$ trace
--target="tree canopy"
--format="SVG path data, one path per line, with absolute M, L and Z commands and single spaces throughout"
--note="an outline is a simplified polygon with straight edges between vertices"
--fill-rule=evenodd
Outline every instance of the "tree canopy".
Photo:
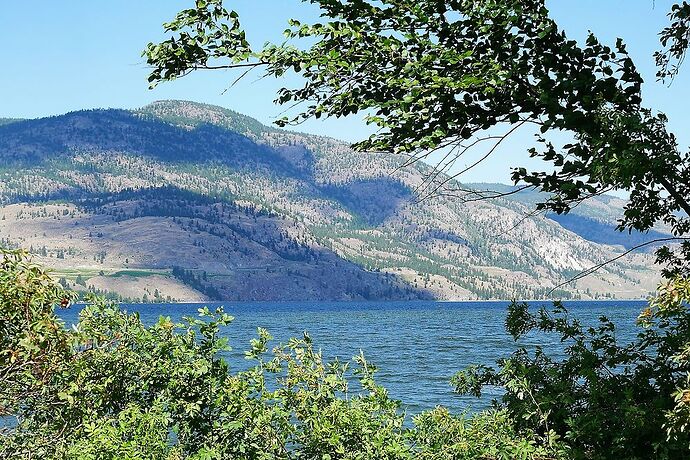
M 151 85 L 183 76 L 197 69 L 240 68 L 262 68 L 266 75 L 280 77 L 291 71 L 303 76 L 304 87 L 280 89 L 276 101 L 281 104 L 305 103 L 297 115 L 277 121 L 282 126 L 312 117 L 345 116 L 360 112 L 381 130 L 355 145 L 356 149 L 402 153 L 414 160 L 426 157 L 433 151 L 446 148 L 445 158 L 461 155 L 471 146 L 488 141 L 485 158 L 520 125 L 530 124 L 538 127 L 537 146 L 528 151 L 551 165 L 542 172 L 516 166 L 511 180 L 524 187 L 534 187 L 550 195 L 537 209 L 563 213 L 587 198 L 613 190 L 628 190 L 631 196 L 618 229 L 647 231 L 662 220 L 680 237 L 690 231 L 690 157 L 667 128 L 667 116 L 644 106 L 641 93 L 643 80 L 621 39 L 606 46 L 591 32 L 583 44 L 569 38 L 550 16 L 544 0 L 421 1 L 402 0 L 366 1 L 310 0 L 321 9 L 323 23 L 307 24 L 290 19 L 285 42 L 253 49 L 235 11 L 225 10 L 221 0 L 197 0 L 194 8 L 184 10 L 163 27 L 171 36 L 161 43 L 148 45 L 144 53 L 153 69 L 149 78 Z M 671 79 L 677 73 L 688 46 L 690 6 L 685 2 L 672 6 L 669 26 L 660 33 L 662 49 L 654 55 L 659 68 L 658 79 Z M 451 189 L 457 170 L 451 177 L 437 170 L 428 177 L 431 194 Z M 553 133 L 566 134 L 570 141 L 557 143 Z M 504 134 L 484 135 L 489 129 L 504 129 Z

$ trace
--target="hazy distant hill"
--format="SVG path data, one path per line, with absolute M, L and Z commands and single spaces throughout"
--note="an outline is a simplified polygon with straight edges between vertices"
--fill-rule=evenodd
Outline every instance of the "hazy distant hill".
M 405 168 L 392 175 L 401 160 L 393 155 L 353 153 L 346 144 L 334 139 L 274 129 L 246 116 L 218 107 L 183 101 L 159 101 L 136 111 L 96 110 L 75 112 L 55 117 L 0 124 L 0 236 L 4 245 L 25 247 L 50 266 L 72 287 L 113 292 L 129 298 L 195 300 L 207 298 L 252 300 L 540 298 L 575 273 L 610 258 L 635 242 L 612 231 L 613 223 L 622 203 L 606 197 L 564 219 L 536 218 L 519 223 L 536 198 L 529 194 L 470 204 L 439 198 L 415 204 L 411 190 L 422 181 L 424 165 Z M 650 255 L 640 254 L 608 266 L 598 274 L 555 292 L 556 296 L 584 298 L 603 296 L 642 297 L 653 289 L 656 279 Z
M 563 227 L 590 241 L 611 245 L 620 245 L 628 250 L 651 240 L 670 236 L 670 230 L 661 225 L 657 229 L 645 233 L 635 232 L 622 232 L 615 230 L 618 222 L 621 218 L 626 201 L 611 195 L 602 195 L 587 200 L 575 207 L 567 214 L 549 213 L 545 216 L 557 222 Z M 506 199 L 532 207 L 546 198 L 544 193 L 529 190 L 525 190 L 506 197 Z M 480 184 L 465 184 L 479 190 L 491 190 L 501 192 L 512 192 L 517 187 L 500 184 Z M 652 251 L 655 246 L 650 245 L 642 249 Z
M 11 118 L 0 118 L 0 126 L 3 125 L 13 123 L 19 121 L 21 121 L 21 119 Z

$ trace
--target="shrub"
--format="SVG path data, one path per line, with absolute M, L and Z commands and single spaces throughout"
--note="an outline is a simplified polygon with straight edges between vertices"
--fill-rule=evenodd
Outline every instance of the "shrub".
M 621 344 L 617 343 L 615 324 L 601 316 L 598 326 L 584 328 L 558 301 L 551 311 L 543 308 L 532 314 L 526 304 L 514 302 L 509 308 L 506 327 L 516 340 L 531 332 L 557 335 L 564 347 L 562 357 L 551 358 L 540 346 L 531 351 L 523 347 L 499 363 L 496 369 L 482 366 L 470 368 L 457 374 L 453 380 L 459 392 L 478 395 L 483 385 L 500 385 L 506 389 L 501 403 L 518 428 L 533 430 L 548 439 L 563 439 L 572 450 L 571 455 L 575 458 L 645 459 L 650 458 L 688 458 L 690 439 L 687 429 L 690 401 L 689 380 L 690 315 L 687 308 L 690 298 L 687 279 L 677 278 L 660 287 L 658 294 L 637 319 L 641 329 L 633 343 Z
M 439 459 L 538 459 L 559 457 L 563 451 L 556 445 L 544 445 L 540 438 L 514 424 L 505 410 L 457 418 L 441 408 L 417 416 L 411 426 L 399 406 L 374 379 L 375 369 L 361 354 L 351 362 L 325 361 L 307 334 L 269 351 L 270 334 L 260 328 L 246 356 L 255 363 L 249 370 L 234 373 L 222 356 L 229 348 L 221 332 L 233 319 L 221 310 L 199 309 L 199 316 L 176 323 L 163 316 L 155 325 L 144 325 L 137 314 L 121 310 L 116 304 L 95 297 L 81 312 L 78 325 L 72 330 L 65 329 L 53 312 L 56 305 L 67 305 L 72 296 L 39 267 L 30 263 L 22 252 L 4 252 L 0 279 L 1 375 L 8 377 L 0 382 L 0 415 L 5 422 L 0 435 L 0 458 L 133 459 Z

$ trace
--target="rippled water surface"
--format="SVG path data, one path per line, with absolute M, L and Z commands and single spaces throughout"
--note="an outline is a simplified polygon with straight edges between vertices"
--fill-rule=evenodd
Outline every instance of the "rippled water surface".
M 263 327 L 269 330 L 277 344 L 308 331 L 317 347 L 321 348 L 325 357 L 348 359 L 363 350 L 368 359 L 379 367 L 377 380 L 388 389 L 392 397 L 402 400 L 408 413 L 416 413 L 442 404 L 457 412 L 485 407 L 488 401 L 454 395 L 448 379 L 457 371 L 471 364 L 493 364 L 498 358 L 507 356 L 517 345 L 503 329 L 508 302 L 267 302 L 225 303 L 160 305 L 154 304 L 130 305 L 123 308 L 138 312 L 146 323 L 155 323 L 161 314 L 178 321 L 183 316 L 194 315 L 202 305 L 213 307 L 224 305 L 227 312 L 235 316 L 235 322 L 225 331 L 233 348 L 230 359 L 235 368 L 247 367 L 247 362 L 242 358 L 250 339 L 256 336 L 256 327 Z M 617 338 L 622 341 L 630 341 L 636 332 L 635 319 L 645 302 L 639 301 L 584 301 L 565 303 L 571 314 L 587 325 L 596 325 L 599 316 L 604 315 L 613 320 L 617 327 Z M 556 351 L 559 345 L 557 337 L 535 336 L 528 337 L 524 344 L 529 346 L 538 344 Z M 79 308 L 59 312 L 68 324 L 76 322 Z M 490 392 L 487 397 L 498 396 L 497 391 Z M 534 301 L 533 306 L 547 304 Z

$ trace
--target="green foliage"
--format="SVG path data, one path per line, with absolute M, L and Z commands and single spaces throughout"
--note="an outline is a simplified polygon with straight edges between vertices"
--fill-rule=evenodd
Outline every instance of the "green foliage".
M 690 304 L 690 280 L 681 278 L 676 279 L 661 286 L 657 296 L 640 317 L 640 322 L 647 327 L 652 326 L 656 322 L 666 326 L 682 318 L 687 322 L 688 309 Z M 666 426 L 669 439 L 682 442 L 683 440 L 690 450 L 690 443 L 687 439 L 690 422 L 690 373 L 676 375 L 676 386 L 672 396 L 674 404 L 673 408 L 667 412 L 667 419 Z M 683 369 L 690 369 L 690 335 L 674 337 L 670 349 L 667 353 L 671 354 L 671 360 L 676 367 Z
M 415 443 L 423 447 L 416 452 L 416 458 L 423 460 L 454 459 L 497 459 L 505 460 L 535 458 L 541 459 L 556 458 L 567 458 L 567 449 L 555 442 L 545 446 L 537 444 L 538 439 L 521 435 L 505 410 L 484 412 L 481 416 L 465 417 L 452 416 L 445 408 L 440 407 L 415 417 L 415 429 L 412 435 Z
M 6 422 L 0 430 L 0 458 L 130 459 L 403 459 L 523 458 L 528 459 L 558 458 L 563 453 L 558 444 L 545 446 L 528 430 L 516 429 L 505 412 L 491 412 L 470 417 L 454 417 L 442 408 L 416 416 L 413 426 L 407 425 L 399 404 L 374 379 L 375 368 L 360 354 L 351 362 L 325 361 L 307 334 L 269 351 L 270 334 L 261 328 L 245 356 L 255 364 L 246 371 L 232 372 L 222 355 L 230 349 L 222 331 L 233 319 L 221 310 L 199 309 L 199 317 L 187 317 L 179 325 L 164 317 L 152 326 L 143 325 L 137 314 L 130 314 L 107 301 L 93 297 L 73 330 L 65 330 L 54 315 L 52 305 L 70 296 L 39 268 L 27 262 L 22 253 L 6 251 L 0 288 L 3 337 L 0 374 L 11 377 L 1 383 L 0 415 Z
M 690 42 L 690 4 L 686 1 L 673 5 L 668 15 L 671 21 L 670 25 L 662 30 L 660 34 L 660 41 L 665 49 L 654 54 L 658 69 L 657 76 L 660 80 L 673 79 L 677 74 L 682 63 L 686 55 Z
M 152 60 L 166 64 L 154 70 L 149 78 L 149 82 L 154 86 L 158 80 L 171 80 L 191 70 L 198 65 L 207 65 L 211 59 L 227 58 L 233 61 L 242 61 L 251 56 L 251 50 L 244 33 L 241 29 L 238 16 L 235 12 L 229 12 L 222 7 L 222 3 L 216 0 L 197 0 L 194 8 L 186 9 L 180 12 L 174 20 L 163 25 L 166 31 L 177 31 L 190 29 L 193 33 L 182 33 L 179 37 L 170 39 L 159 45 L 149 44 L 146 51 Z
M 310 117 L 343 116 L 364 111 L 367 121 L 382 129 L 355 146 L 362 150 L 394 152 L 424 158 L 438 148 L 459 149 L 482 142 L 481 132 L 510 125 L 507 134 L 487 137 L 499 139 L 486 155 L 523 124 L 538 128 L 537 145 L 528 152 L 550 164 L 547 172 L 513 168 L 512 180 L 547 193 L 548 198 L 536 203 L 536 209 L 565 213 L 586 199 L 616 188 L 631 192 L 618 229 L 648 231 L 661 221 L 682 241 L 690 231 L 690 153 L 680 151 L 675 136 L 667 130 L 667 117 L 642 106 L 642 79 L 621 38 L 608 47 L 590 33 L 583 44 L 569 39 L 550 16 L 544 0 L 495 0 L 438 2 L 433 0 L 332 1 L 312 0 L 321 10 L 323 23 L 304 24 L 292 19 L 285 37 L 307 46 L 269 44 L 258 50 L 250 50 L 235 15 L 222 9 L 222 0 L 198 1 L 195 10 L 184 10 L 165 30 L 174 36 L 158 45 L 150 44 L 144 54 L 154 69 L 150 81 L 163 81 L 182 76 L 198 68 L 264 67 L 266 74 L 279 77 L 292 70 L 306 81 L 301 88 L 279 90 L 277 103 L 307 103 L 306 109 L 291 119 L 280 119 L 278 124 L 298 123 Z M 562 356 L 551 358 L 539 347 L 530 352 L 524 347 L 493 369 L 481 366 L 459 373 L 454 381 L 459 392 L 479 394 L 484 384 L 501 385 L 506 391 L 503 402 L 515 427 L 537 431 L 546 445 L 557 439 L 565 440 L 576 458 L 676 458 L 687 453 L 688 351 L 690 320 L 681 288 L 673 287 L 674 297 L 663 290 L 643 317 L 645 327 L 633 344 L 617 344 L 614 324 L 603 317 L 598 327 L 585 328 L 557 303 L 553 311 L 530 313 L 526 304 L 512 304 L 506 326 L 517 340 L 534 331 L 558 336 L 563 344 Z M 655 54 L 661 79 L 674 76 L 688 49 L 690 6 L 685 2 L 672 5 L 669 25 L 659 36 L 665 50 Z M 680 287 L 690 268 L 690 245 L 686 240 L 677 251 L 667 247 L 658 250 L 658 261 L 667 264 L 664 274 Z M 208 21 L 194 19 L 212 11 L 215 18 L 231 18 L 231 33 L 224 33 Z M 442 172 L 432 171 L 430 189 L 443 193 L 450 181 Z M 239 53 L 217 53 L 219 40 L 233 44 Z M 568 133 L 569 143 L 556 145 L 553 134 Z M 196 52 L 179 59 L 188 49 Z
M 506 390 L 501 402 L 518 427 L 534 430 L 549 439 L 561 439 L 569 445 L 575 458 L 681 458 L 690 446 L 690 435 L 686 430 L 689 412 L 686 397 L 690 372 L 687 350 L 690 345 L 690 322 L 688 280 L 677 279 L 661 287 L 657 296 L 639 318 L 641 329 L 633 343 L 621 344 L 617 343 L 615 325 L 603 316 L 597 327 L 584 327 L 558 302 L 551 311 L 543 308 L 532 314 L 525 303 L 513 303 L 510 307 L 506 323 L 507 329 L 517 340 L 533 332 L 554 335 L 564 345 L 560 355 L 548 356 L 539 345 L 533 349 L 521 348 L 508 358 L 500 361 L 497 369 L 474 367 L 458 373 L 454 379 L 457 391 L 478 395 L 482 385 L 500 385 Z
M 27 406 L 32 405 L 37 412 L 44 410 L 56 401 L 55 395 L 45 395 L 45 382 L 59 369 L 67 363 L 71 354 L 71 338 L 54 314 L 54 305 L 67 306 L 73 297 L 38 266 L 27 261 L 25 252 L 1 250 L 0 273 L 0 389 L 0 420 L 12 421 Z
M 84 423 L 83 435 L 59 453 L 66 459 L 92 460 L 109 459 L 170 459 L 179 458 L 179 452 L 170 446 L 168 440 L 169 420 L 167 415 L 162 408 L 155 406 L 145 412 L 134 404 L 123 409 L 115 416 L 105 417 Z

